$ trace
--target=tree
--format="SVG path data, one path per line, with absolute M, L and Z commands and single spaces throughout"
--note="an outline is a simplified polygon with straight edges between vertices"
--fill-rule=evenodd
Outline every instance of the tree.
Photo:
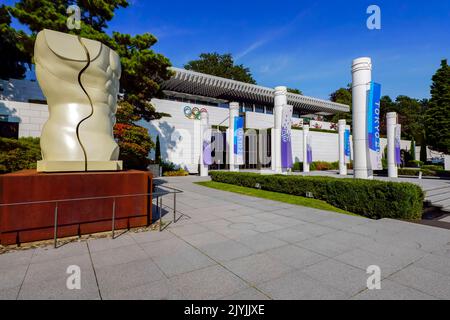
M 402 133 L 406 139 L 416 140 L 421 145 L 425 134 L 424 117 L 424 109 L 425 105 L 422 104 L 421 101 L 402 95 L 401 95 L 396 98 L 394 109 L 398 114 L 399 122 L 402 126 Z
M 188 62 L 184 67 L 185 69 L 216 76 L 252 84 L 257 84 L 251 73 L 249 68 L 244 67 L 242 64 L 236 65 L 233 58 L 231 54 L 224 54 L 222 55 L 216 52 L 212 53 L 204 53 L 200 54 L 199 59 Z
M 440 67 L 432 78 L 431 92 L 431 96 L 425 117 L 425 122 L 427 141 L 430 148 L 436 151 L 448 154 L 450 153 L 450 67 L 448 64 L 447 60 L 442 60 Z
M 290 93 L 301 95 L 303 95 L 303 92 L 299 89 L 293 88 L 289 88 L 286 90 Z
M 0 55 L 1 59 L 0 68 L 0 79 L 7 79 L 11 78 L 20 79 L 24 78 L 27 70 L 27 66 L 29 67 L 31 63 L 31 55 L 27 52 L 26 48 L 30 47 L 31 43 L 27 41 L 28 37 L 23 31 L 17 31 L 11 27 L 11 17 L 6 6 L 1 4 L 0 9 Z
M 140 117 L 133 112 L 133 106 L 129 103 L 125 101 L 120 101 L 117 111 L 116 117 L 118 121 L 114 128 L 114 135 L 118 142 L 120 149 L 120 159 L 124 161 L 124 165 L 125 169 L 135 169 L 146 170 L 150 162 L 148 155 L 151 150 L 155 146 L 150 137 L 147 129 L 135 124 L 135 122 L 140 120 Z
M 159 134 L 156 139 L 155 157 L 155 161 L 157 164 L 161 164 L 162 161 L 161 156 L 161 150 Z
M 415 161 L 416 159 L 416 143 L 414 139 L 412 139 L 410 147 L 410 155 L 412 160 Z
M 117 52 L 121 58 L 122 74 L 120 85 L 123 96 L 117 116 L 118 122 L 115 129 L 115 133 L 121 147 L 121 159 L 125 161 L 127 168 L 144 168 L 144 153 L 154 146 L 145 128 L 135 125 L 135 122 L 144 119 L 148 121 L 161 118 L 163 114 L 157 113 L 150 102 L 152 98 L 162 96 L 160 85 L 171 77 L 173 73 L 167 68 L 171 65 L 169 60 L 160 54 L 155 53 L 151 48 L 158 40 L 149 33 L 134 36 L 113 32 L 111 37 L 106 31 L 109 22 L 113 19 L 115 10 L 128 7 L 128 0 L 103 0 L 97 1 L 79 0 L 19 0 L 14 7 L 9 8 L 11 14 L 30 29 L 31 34 L 27 36 L 27 42 L 33 44 L 38 32 L 45 28 L 77 35 L 102 42 Z M 76 4 L 81 8 L 81 30 L 68 30 L 66 23 L 68 16 L 66 11 L 69 6 Z M 32 57 L 33 51 L 29 50 L 28 54 Z M 142 138 L 142 144 L 138 140 Z
M 332 116 L 330 120 L 332 121 L 330 122 L 336 123 L 340 120 L 346 119 L 349 124 L 352 120 L 352 88 L 351 84 L 347 84 L 347 88 L 340 88 L 334 92 L 330 94 L 330 100 L 334 102 L 344 104 L 350 106 L 350 111 L 347 113 L 338 113 Z
M 37 33 L 45 28 L 78 35 L 90 39 L 99 41 L 110 47 L 118 53 L 121 58 L 122 70 L 121 89 L 124 94 L 124 99 L 129 102 L 135 107 L 134 112 L 148 121 L 161 118 L 161 114 L 157 113 L 149 101 L 156 96 L 162 96 L 160 85 L 174 74 L 167 68 L 171 65 L 168 59 L 150 49 L 158 40 L 149 33 L 133 36 L 116 32 L 111 36 L 106 33 L 107 23 L 113 19 L 115 10 L 119 8 L 125 8 L 129 5 L 127 0 L 78 1 L 72 0 L 21 0 L 9 9 L 12 14 L 21 23 L 28 26 L 32 33 L 29 37 L 33 45 Z M 66 25 L 68 16 L 66 11 L 69 6 L 77 3 L 81 10 L 81 30 L 69 30 Z M 32 51 L 28 53 L 32 55 Z
M 162 118 L 162 114 L 157 113 L 150 101 L 154 97 L 162 97 L 161 83 L 171 78 L 173 74 L 168 68 L 171 66 L 170 61 L 162 55 L 156 53 L 149 49 L 158 41 L 152 34 L 137 35 L 133 37 L 129 35 L 113 32 L 113 40 L 110 46 L 118 53 L 121 58 L 122 69 L 121 88 L 125 95 L 125 100 L 134 106 L 133 113 L 148 121 Z
M 391 112 L 395 112 L 396 110 L 395 102 L 388 96 L 383 96 L 380 101 L 380 134 L 383 135 L 387 135 L 386 118 L 387 113 Z

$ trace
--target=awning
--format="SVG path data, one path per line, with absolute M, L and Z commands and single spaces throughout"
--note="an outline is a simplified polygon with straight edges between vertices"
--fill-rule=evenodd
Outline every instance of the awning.
M 270 105 L 274 105 L 274 89 L 209 75 L 174 67 L 170 69 L 176 73 L 173 77 L 162 85 L 163 90 L 167 90 L 177 92 L 223 100 L 241 102 L 239 101 L 252 102 L 256 104 Z M 350 112 L 349 106 L 325 100 L 318 99 L 296 94 L 288 93 L 288 104 L 293 105 L 295 109 L 300 109 L 302 114 L 315 113 L 326 113 L 333 114 L 343 112 Z

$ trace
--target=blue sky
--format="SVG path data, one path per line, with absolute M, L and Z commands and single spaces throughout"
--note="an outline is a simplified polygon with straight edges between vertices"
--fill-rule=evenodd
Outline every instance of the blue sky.
M 160 41 L 153 48 L 168 57 L 176 67 L 180 67 L 203 52 L 231 53 L 242 63 L 250 68 L 258 84 L 271 87 L 285 85 L 301 89 L 307 95 L 328 99 L 330 92 L 351 82 L 350 68 L 352 59 L 362 56 L 372 56 L 374 67 L 374 80 L 383 84 L 383 93 L 394 97 L 403 94 L 418 98 L 429 97 L 431 78 L 443 58 L 450 58 L 450 1 L 444 0 L 335 0 L 331 1 L 297 0 L 274 1 L 262 0 L 257 1 L 233 0 L 220 1 L 202 0 L 181 1 L 177 0 L 158 1 L 130 0 L 130 7 L 118 11 L 116 17 L 109 25 L 111 30 L 134 34 L 148 32 L 155 34 Z M 372 4 L 380 6 L 382 13 L 382 29 L 371 31 L 366 28 L 367 7 Z M 9 4 L 15 1 L 7 0 Z

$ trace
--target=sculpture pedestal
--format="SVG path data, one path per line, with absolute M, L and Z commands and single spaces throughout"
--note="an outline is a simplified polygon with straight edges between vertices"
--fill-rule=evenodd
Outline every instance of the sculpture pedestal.
M 86 167 L 85 162 L 83 161 L 38 161 L 37 166 L 37 172 L 45 172 L 49 173 L 56 172 L 84 172 Z M 123 161 L 87 161 L 87 171 L 119 171 L 123 170 Z
M 7 245 L 53 239 L 55 223 L 55 210 L 57 206 L 57 234 L 58 238 L 101 232 L 111 231 L 113 215 L 115 215 L 115 229 L 123 229 L 150 225 L 152 221 L 152 197 L 145 195 L 152 192 L 152 173 L 139 171 L 109 172 L 57 173 L 51 174 L 37 173 L 34 169 L 0 176 L 0 204 L 12 204 L 8 206 L 0 206 L 0 244 Z

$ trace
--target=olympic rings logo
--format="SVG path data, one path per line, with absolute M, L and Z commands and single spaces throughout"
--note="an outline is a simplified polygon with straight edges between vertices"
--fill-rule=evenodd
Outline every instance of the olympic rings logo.
M 208 111 L 204 108 L 200 109 L 196 107 L 192 108 L 188 106 L 187 105 L 184 109 L 184 114 L 188 119 L 195 120 L 201 120 L 201 114 L 203 113 L 207 113 Z

